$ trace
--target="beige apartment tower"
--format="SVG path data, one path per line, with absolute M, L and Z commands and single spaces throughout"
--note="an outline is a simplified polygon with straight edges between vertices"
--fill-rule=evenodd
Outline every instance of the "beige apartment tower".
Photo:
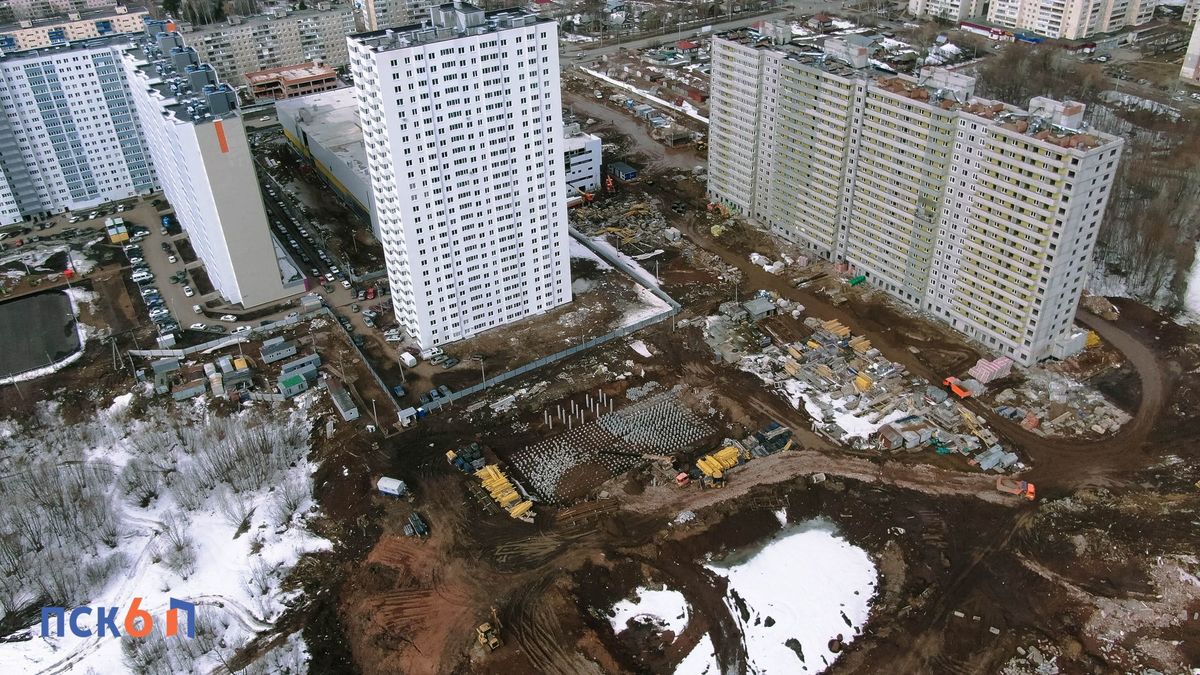
M 1123 143 L 1118 138 L 1083 129 L 1083 104 L 1034 98 L 1027 111 L 973 96 L 974 79 L 939 69 L 927 69 L 915 78 L 870 72 L 789 48 L 764 45 L 755 33 L 742 31 L 714 37 L 708 195 L 778 235 L 828 260 L 847 264 L 877 287 L 914 308 L 931 313 L 988 348 L 1027 365 L 1047 357 L 1064 357 L 1082 346 L 1082 334 L 1073 328 L 1073 318 Z

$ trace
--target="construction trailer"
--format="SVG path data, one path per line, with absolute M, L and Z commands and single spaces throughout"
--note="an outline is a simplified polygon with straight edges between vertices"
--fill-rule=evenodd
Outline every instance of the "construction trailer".
M 377 482 L 377 488 L 380 493 L 397 498 L 408 496 L 409 492 L 405 482 L 391 477 L 381 477 Z

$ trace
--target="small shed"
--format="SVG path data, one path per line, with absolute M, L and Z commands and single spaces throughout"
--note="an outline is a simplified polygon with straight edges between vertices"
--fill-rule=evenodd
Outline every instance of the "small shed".
M 396 497 L 400 497 L 404 496 L 409 492 L 405 482 L 398 479 L 387 477 L 381 477 L 377 482 L 378 491 L 384 494 Z
M 638 171 L 626 163 L 620 162 L 614 162 L 608 166 L 608 173 L 619 180 L 626 181 L 630 181 L 636 179 L 638 175 Z
M 278 385 L 281 394 L 289 398 L 296 396 L 305 391 L 309 388 L 308 380 L 301 374 L 286 375 L 280 378 Z
M 778 309 L 774 302 L 767 298 L 759 297 L 742 303 L 752 321 L 758 321 L 764 318 L 775 315 Z
M 360 415 L 359 411 L 352 398 L 342 383 L 342 382 L 334 378 L 326 377 L 324 380 L 326 387 L 330 394 L 333 403 L 345 421 L 352 421 L 358 419 Z
M 297 347 L 296 342 L 284 340 L 281 336 L 265 341 L 262 345 L 260 352 L 263 363 L 268 364 L 293 356 L 297 353 Z

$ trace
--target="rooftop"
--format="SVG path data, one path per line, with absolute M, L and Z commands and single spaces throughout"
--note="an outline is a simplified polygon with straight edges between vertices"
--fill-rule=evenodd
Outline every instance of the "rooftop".
M 129 45 L 133 36 L 130 34 L 114 34 L 66 43 L 22 51 L 0 52 L 0 61 L 11 60 L 17 60 L 29 58 L 39 58 L 57 53 L 63 53 L 114 46 Z
M 276 109 L 282 116 L 287 111 L 294 111 L 295 115 L 312 141 L 335 155 L 365 181 L 370 182 L 362 130 L 359 121 L 359 114 L 355 87 L 347 87 L 276 102 Z
M 378 52 L 383 52 L 410 47 L 419 44 L 428 44 L 471 35 L 479 35 L 543 23 L 552 23 L 553 19 L 543 19 L 523 8 L 517 7 L 486 11 L 465 2 L 443 4 L 430 8 L 431 20 L 425 23 L 355 34 L 348 37 Z
M 1119 141 L 1117 137 L 1097 131 L 1085 131 L 1083 121 L 1083 104 L 1070 101 L 1058 102 L 1038 97 L 1031 102 L 1034 112 L 1003 103 L 974 96 L 974 78 L 942 68 L 926 67 L 915 77 L 882 71 L 870 64 L 863 68 L 856 68 L 832 58 L 822 50 L 790 44 L 776 45 L 753 30 L 739 29 L 717 34 L 719 38 L 752 48 L 770 50 L 783 54 L 785 58 L 848 79 L 873 79 L 877 88 L 951 112 L 959 111 L 989 120 L 998 126 L 1059 147 L 1084 151 Z
M 314 61 L 301 64 L 282 66 L 270 69 L 246 73 L 245 78 L 250 85 L 280 79 L 287 81 L 297 81 L 311 79 L 332 77 L 336 75 L 334 69 Z
M 174 26 L 166 21 L 146 19 L 144 35 L 135 38 L 125 54 L 145 81 L 145 86 L 156 92 L 162 100 L 162 108 L 181 122 L 199 123 L 238 116 L 236 92 L 228 85 L 218 82 L 216 73 L 210 65 L 200 62 L 195 50 L 186 46 L 180 34 L 169 29 Z
M 119 16 L 134 16 L 148 13 L 144 7 L 126 7 L 121 5 L 96 9 L 91 9 L 53 17 L 32 19 L 0 24 L 0 33 L 7 33 L 39 28 L 46 28 L 69 24 L 82 21 L 95 21 L 107 19 Z

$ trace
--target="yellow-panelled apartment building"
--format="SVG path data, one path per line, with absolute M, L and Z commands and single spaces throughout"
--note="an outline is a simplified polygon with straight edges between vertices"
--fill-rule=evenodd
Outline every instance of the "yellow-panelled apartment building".
M 829 38 L 823 52 L 763 41 L 755 31 L 741 30 L 716 36 L 713 41 L 708 197 L 827 261 L 846 263 L 876 286 L 911 306 L 930 313 L 991 350 L 1026 366 L 1046 358 L 1063 358 L 1082 348 L 1085 336 L 1072 323 L 1122 147 L 1122 139 L 1083 128 L 1084 105 L 1036 97 L 1025 110 L 974 96 L 974 79 L 942 69 L 924 68 L 915 78 L 875 71 L 864 58 L 844 63 L 831 55 L 847 53 L 839 38 Z

